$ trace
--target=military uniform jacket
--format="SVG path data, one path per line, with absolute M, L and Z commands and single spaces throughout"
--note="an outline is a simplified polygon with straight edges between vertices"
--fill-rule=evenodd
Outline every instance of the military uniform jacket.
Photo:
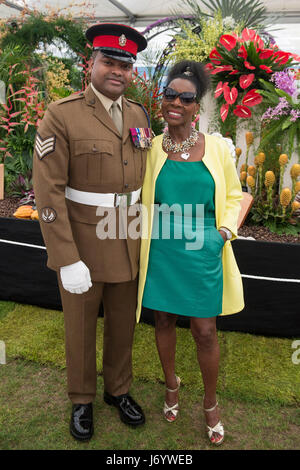
M 34 188 L 40 224 L 48 255 L 48 267 L 55 270 L 82 260 L 90 268 L 92 280 L 106 282 L 124 282 L 135 278 L 137 274 L 140 243 L 140 239 L 119 238 L 117 222 L 116 239 L 98 239 L 95 228 L 101 219 L 96 213 L 98 207 L 76 203 L 65 198 L 65 186 L 82 191 L 97 193 L 122 193 L 137 190 L 142 186 L 146 164 L 146 150 L 134 147 L 129 128 L 149 128 L 147 117 L 142 107 L 138 104 L 123 98 L 123 136 L 120 135 L 111 118 L 89 85 L 86 91 L 55 102 L 50 104 L 37 131 L 33 162 L 33 172 Z M 118 223 L 118 208 L 115 208 L 116 219 Z

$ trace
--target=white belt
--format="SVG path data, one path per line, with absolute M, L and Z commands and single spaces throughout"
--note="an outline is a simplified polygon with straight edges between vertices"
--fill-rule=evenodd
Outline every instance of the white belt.
M 141 187 L 138 190 L 126 193 L 95 193 L 76 190 L 68 186 L 65 189 L 65 197 L 70 200 L 77 203 L 94 206 L 111 207 L 118 207 L 122 203 L 127 206 L 135 204 L 138 200 L 141 192 Z

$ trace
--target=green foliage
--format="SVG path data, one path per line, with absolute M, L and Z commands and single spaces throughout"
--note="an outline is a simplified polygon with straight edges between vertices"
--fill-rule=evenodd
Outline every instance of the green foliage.
M 159 74 L 155 78 L 151 76 L 148 79 L 146 73 L 139 75 L 136 69 L 134 73 L 133 79 L 128 89 L 126 90 L 125 95 L 126 97 L 135 101 L 143 105 L 145 108 L 150 118 L 151 127 L 155 135 L 158 135 L 162 133 L 164 123 L 162 119 L 160 108 L 161 100 L 161 95 L 159 87 Z
M 43 14 L 32 13 L 26 17 L 26 19 L 21 22 L 14 22 L 15 26 L 11 26 L 7 31 L 7 25 L 3 25 L 4 32 L 6 30 L 6 35 L 2 38 L 1 45 L 3 47 L 13 44 L 21 46 L 25 45 L 28 49 L 32 53 L 39 47 L 41 43 L 50 44 L 57 38 L 63 41 L 68 45 L 70 52 L 80 53 L 85 53 L 86 39 L 83 30 L 83 22 L 76 21 L 62 16 L 51 18 L 51 21 Z
M 298 236 L 300 232 L 300 223 L 295 220 L 292 225 L 291 220 L 291 209 L 286 213 L 282 213 L 282 209 L 275 204 L 270 207 L 266 200 L 258 199 L 260 200 L 255 200 L 254 204 L 250 212 L 249 220 L 250 224 L 258 225 L 262 225 L 268 228 L 272 232 L 279 234 L 288 234 Z
M 260 148 L 263 149 L 272 142 L 277 141 L 281 142 L 282 146 L 288 148 L 287 152 L 290 158 L 295 148 L 297 148 L 300 162 L 300 118 L 293 119 L 292 113 L 295 112 L 300 114 L 300 103 L 294 100 L 289 94 L 282 90 L 277 88 L 274 84 L 261 79 L 260 82 L 263 89 L 258 92 L 265 97 L 264 102 L 265 106 L 269 106 L 271 111 L 273 108 L 274 118 L 268 118 L 266 117 L 262 124 L 262 135 L 260 143 Z M 284 99 L 286 103 L 286 106 L 283 113 L 278 112 L 276 116 L 276 107 L 280 104 L 280 99 Z
M 24 83 L 24 79 L 21 73 L 24 69 L 24 63 L 29 63 L 30 57 L 29 50 L 27 46 L 23 44 L 21 45 L 12 43 L 8 43 L 5 47 L 1 43 L 0 68 L 0 80 L 7 84 L 9 81 L 13 86 L 20 87 Z M 14 67 L 14 73 L 10 75 L 10 67 Z
M 0 160 L 5 161 L 5 190 L 11 195 L 21 195 L 30 189 L 32 184 L 32 157 L 36 128 L 43 115 L 45 106 L 49 101 L 66 97 L 74 91 L 82 88 L 84 73 L 77 65 L 90 54 L 84 32 L 84 24 L 80 21 L 75 21 L 70 17 L 55 14 L 49 15 L 43 15 L 35 11 L 27 15 L 12 21 L 7 29 L 7 22 L 0 24 L 0 47 L 2 51 L 0 58 L 0 78 L 6 85 L 6 103 L 0 111 L 0 136 L 1 146 Z M 58 60 L 50 54 L 42 54 L 37 49 L 45 48 L 54 43 L 56 47 L 67 46 L 69 57 Z
M 199 4 L 194 0 L 184 0 L 184 3 L 188 5 L 190 9 L 195 15 L 195 20 L 200 22 L 201 18 L 209 16 L 209 17 L 214 16 L 215 13 L 220 12 L 223 18 L 223 19 L 230 18 L 236 23 L 244 27 L 260 30 L 265 29 L 268 23 L 267 11 L 263 3 L 259 0 L 204 0 L 200 2 L 208 8 L 208 12 L 203 10 Z
M 181 30 L 175 37 L 176 42 L 176 46 L 169 56 L 170 63 L 174 63 L 185 59 L 194 60 L 200 62 L 207 62 L 209 59 L 209 54 L 218 41 L 219 37 L 224 33 L 231 30 L 230 28 L 224 28 L 221 13 L 216 13 L 213 18 L 205 18 L 203 17 L 199 19 L 201 30 L 198 34 L 194 32 L 194 26 L 182 20 L 178 22 L 178 26 L 180 26 Z
M 254 193 L 254 202 L 247 220 L 250 225 L 261 225 L 266 227 L 272 232 L 280 234 L 284 234 L 299 235 L 300 231 L 300 223 L 297 218 L 293 218 L 292 209 L 290 203 L 286 209 L 280 203 L 279 188 L 276 182 L 273 187 L 260 189 L 261 183 L 260 178 L 263 178 L 258 175 L 256 191 L 256 196 Z

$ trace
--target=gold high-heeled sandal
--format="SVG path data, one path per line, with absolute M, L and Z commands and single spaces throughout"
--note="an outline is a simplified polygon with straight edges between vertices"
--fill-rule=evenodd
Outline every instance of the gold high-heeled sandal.
M 165 401 L 163 411 L 165 418 L 168 422 L 172 422 L 176 420 L 178 413 L 179 409 L 179 405 L 178 402 L 174 405 L 170 407 Z M 173 392 L 177 392 L 179 390 L 181 381 L 179 377 L 177 376 L 176 375 L 177 388 L 172 390 L 173 389 L 170 389 L 166 388 L 167 391 L 173 393 Z M 171 418 L 170 418 L 166 415 L 169 413 L 171 413 Z
M 221 445 L 224 440 L 224 436 L 225 432 L 224 431 L 224 427 L 220 420 L 219 420 L 215 426 L 211 427 L 206 424 L 208 437 L 209 437 L 210 442 L 215 445 Z M 218 405 L 217 401 L 216 404 L 211 408 L 207 409 L 203 408 L 205 412 L 211 412 L 215 410 Z M 221 437 L 217 440 L 213 437 L 213 433 L 218 433 Z

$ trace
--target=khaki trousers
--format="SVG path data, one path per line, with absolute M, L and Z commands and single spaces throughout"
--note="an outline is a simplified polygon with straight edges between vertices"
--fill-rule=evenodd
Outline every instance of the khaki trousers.
M 117 396 L 128 392 L 132 381 L 132 347 L 136 320 L 135 315 L 137 299 L 137 280 L 119 283 L 110 283 L 94 282 L 88 292 L 81 294 L 72 294 L 63 289 L 58 275 L 58 280 L 65 320 L 65 338 L 67 373 L 68 395 L 72 403 L 78 403 L 85 404 L 93 401 L 96 395 L 96 334 L 97 320 L 101 303 L 103 301 L 104 313 L 103 365 L 104 389 L 112 395 Z

